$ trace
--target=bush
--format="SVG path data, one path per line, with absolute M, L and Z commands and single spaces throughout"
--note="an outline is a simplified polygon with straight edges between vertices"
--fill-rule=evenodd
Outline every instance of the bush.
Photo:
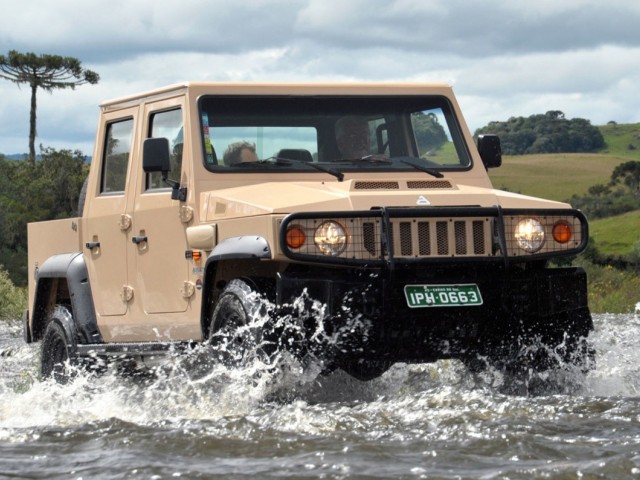
M 23 312 L 27 307 L 27 293 L 26 289 L 16 287 L 11 281 L 7 272 L 0 265 L 0 320 L 15 320 L 21 318 Z
M 620 270 L 610 266 L 602 266 L 586 261 L 581 265 L 587 270 L 589 307 L 593 313 L 633 313 L 636 303 L 640 302 L 640 277 L 632 270 Z

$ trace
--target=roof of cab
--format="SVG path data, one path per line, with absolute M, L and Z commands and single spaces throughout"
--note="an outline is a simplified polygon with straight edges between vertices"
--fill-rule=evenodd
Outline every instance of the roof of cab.
M 443 83 L 397 83 L 363 82 L 307 83 L 282 83 L 224 82 L 184 82 L 156 89 L 102 102 L 99 107 L 105 110 L 138 104 L 148 101 L 171 97 L 188 92 L 196 97 L 206 94 L 233 95 L 386 95 L 393 94 L 404 95 L 449 94 L 452 89 L 450 85 Z

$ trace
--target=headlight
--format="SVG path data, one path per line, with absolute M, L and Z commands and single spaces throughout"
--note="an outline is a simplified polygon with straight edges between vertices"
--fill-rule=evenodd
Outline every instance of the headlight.
M 545 236 L 544 227 L 541 222 L 534 218 L 528 218 L 522 220 L 517 224 L 514 235 L 518 246 L 527 253 L 534 253 L 541 249 L 545 241 Z
M 333 221 L 326 221 L 319 226 L 315 231 L 314 240 L 316 246 L 321 250 L 323 254 L 328 255 L 337 256 L 345 250 L 347 243 L 347 236 L 344 227 L 338 223 Z

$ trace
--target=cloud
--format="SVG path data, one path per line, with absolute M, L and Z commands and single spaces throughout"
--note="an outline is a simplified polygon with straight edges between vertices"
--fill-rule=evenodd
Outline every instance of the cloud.
M 602 44 L 623 45 L 640 45 L 640 31 L 637 27 L 640 20 L 640 5 L 630 1 L 614 0 L 606 3 L 584 0 L 568 2 L 526 2 L 494 1 L 472 4 L 465 0 L 439 0 L 435 1 L 399 0 L 392 2 L 373 2 L 362 0 L 335 3 L 321 0 L 311 0 L 298 16 L 298 33 L 308 38 L 321 39 L 330 44 L 348 48 L 395 48 L 432 55 L 454 54 L 463 58 L 570 50 L 595 47 Z
M 568 117 L 584 117 L 595 123 L 640 121 L 640 97 L 635 93 L 640 82 L 640 4 L 635 0 L 590 0 L 518 2 L 507 0 L 488 0 L 480 4 L 461 0 L 308 0 L 302 1 L 274 0 L 153 2 L 149 0 L 114 0 L 108 3 L 74 0 L 33 0 L 3 7 L 3 28 L 0 34 L 0 54 L 12 49 L 74 56 L 101 75 L 100 84 L 80 86 L 77 90 L 38 95 L 38 143 L 59 147 L 91 149 L 100 101 L 188 80 L 235 81 L 435 81 L 453 84 L 472 130 L 490 121 L 562 109 Z M 0 152 L 11 153 L 27 150 L 29 91 L 0 80 Z

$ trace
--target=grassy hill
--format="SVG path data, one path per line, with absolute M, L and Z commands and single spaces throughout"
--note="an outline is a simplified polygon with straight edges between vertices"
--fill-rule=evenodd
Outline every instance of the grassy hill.
M 640 210 L 636 210 L 622 215 L 596 220 L 590 222 L 590 235 L 594 240 L 598 249 L 611 255 L 625 255 L 631 252 L 633 246 L 640 238 Z
M 495 187 L 519 193 L 561 201 L 567 201 L 573 194 L 582 195 L 587 193 L 588 188 L 596 184 L 605 184 L 609 182 L 613 169 L 628 159 L 616 155 L 606 154 L 541 154 L 537 155 L 509 156 L 503 157 L 503 165 L 499 168 L 490 170 L 489 174 Z
M 607 147 L 602 152 L 590 154 L 546 154 L 515 156 L 504 156 L 502 167 L 489 171 L 494 186 L 511 191 L 561 201 L 567 200 L 574 194 L 581 195 L 586 194 L 589 187 L 598 184 L 605 184 L 609 182 L 613 169 L 621 163 L 631 160 L 640 160 L 640 122 L 639 124 L 607 125 L 598 127 L 603 134 Z
M 627 160 L 640 160 L 640 123 L 634 124 L 613 124 L 598 127 L 602 134 L 607 145 L 606 152 L 607 153 L 623 157 Z

